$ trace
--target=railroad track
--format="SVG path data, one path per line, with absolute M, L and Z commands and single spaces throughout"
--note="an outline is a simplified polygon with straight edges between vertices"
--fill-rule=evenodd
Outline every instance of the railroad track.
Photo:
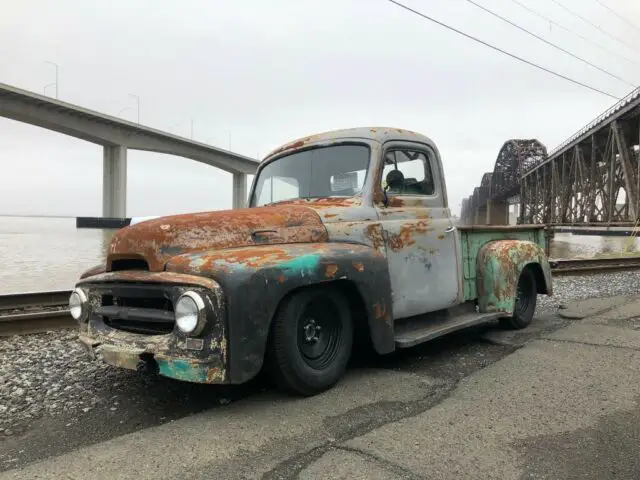
M 51 292 L 36 292 L 4 295 L 0 295 L 0 337 L 18 334 L 36 333 L 55 329 L 75 327 L 76 323 L 70 315 L 67 305 L 70 291 L 53 291 Z M 618 271 L 640 269 L 640 256 L 638 257 L 626 257 L 591 259 L 550 259 L 553 276 L 582 275 Z
M 550 259 L 553 275 L 558 276 L 588 274 L 600 273 L 629 270 L 640 269 L 640 256 L 636 257 L 622 257 L 608 258 L 586 259 Z
M 67 308 L 70 291 L 53 291 L 49 292 L 34 292 L 4 295 L 0 295 L 0 337 L 9 335 L 34 333 L 63 328 L 70 328 L 76 325 Z

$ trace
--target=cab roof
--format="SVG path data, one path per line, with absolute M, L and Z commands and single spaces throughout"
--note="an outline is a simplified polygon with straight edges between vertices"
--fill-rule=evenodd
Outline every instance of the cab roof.
M 357 138 L 375 141 L 382 143 L 393 140 L 399 140 L 416 141 L 427 144 L 435 149 L 435 144 L 430 138 L 410 130 L 390 127 L 355 127 L 357 128 L 342 129 L 334 130 L 303 137 L 283 145 L 270 152 L 262 161 L 264 162 L 274 156 L 290 150 L 294 150 L 311 145 L 328 141 L 329 140 L 338 140 L 350 138 Z

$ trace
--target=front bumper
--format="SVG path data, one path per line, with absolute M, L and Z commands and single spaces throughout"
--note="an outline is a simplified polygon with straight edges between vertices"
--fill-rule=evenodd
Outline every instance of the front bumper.
M 226 383 L 225 369 L 219 358 L 206 360 L 200 360 L 188 357 L 181 357 L 173 355 L 159 355 L 154 353 L 152 349 L 118 345 L 114 344 L 101 344 L 91 337 L 80 335 L 79 340 L 86 353 L 93 359 L 98 358 L 113 366 L 139 371 L 151 371 L 167 377 L 179 380 L 197 383 L 215 383 L 219 384 Z
M 113 366 L 140 371 L 151 371 L 167 377 L 189 382 L 222 384 L 228 382 L 228 368 L 225 307 L 219 285 L 211 280 L 166 272 L 159 273 L 137 272 L 135 280 L 131 278 L 131 271 L 122 276 L 115 272 L 107 281 L 99 275 L 85 279 L 77 285 L 88 293 L 89 301 L 87 321 L 81 324 L 79 339 L 82 346 L 91 358 L 98 358 Z M 181 293 L 187 290 L 196 290 L 204 297 L 206 305 L 206 326 L 199 337 L 187 337 L 174 327 L 170 332 L 161 334 L 138 333 L 124 330 L 95 312 L 102 305 L 103 299 L 135 290 L 160 289 L 173 303 Z M 207 280 L 206 289 L 203 281 Z

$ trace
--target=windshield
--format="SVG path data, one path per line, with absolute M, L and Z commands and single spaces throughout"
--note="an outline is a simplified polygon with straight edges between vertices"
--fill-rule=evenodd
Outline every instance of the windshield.
M 369 147 L 365 145 L 348 145 L 344 144 L 310 149 L 298 152 L 278 159 L 265 166 L 258 176 L 251 206 L 261 206 L 280 201 L 303 198 L 338 197 L 352 196 L 360 193 L 363 187 L 369 163 L 370 153 Z

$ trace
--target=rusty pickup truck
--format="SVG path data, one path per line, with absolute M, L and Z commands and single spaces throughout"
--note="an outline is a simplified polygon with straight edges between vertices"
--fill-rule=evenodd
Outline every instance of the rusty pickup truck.
M 70 298 L 70 311 L 79 324 L 79 338 L 88 353 L 118 367 L 146 371 L 189 382 L 235 384 L 246 382 L 266 367 L 282 389 L 300 395 L 312 395 L 332 387 L 344 373 L 354 347 L 362 345 L 382 355 L 421 343 L 462 328 L 494 320 L 513 330 L 526 327 L 533 319 L 538 294 L 552 294 L 552 282 L 542 226 L 458 226 L 452 222 L 441 159 L 437 147 L 428 137 L 406 130 L 387 128 L 357 128 L 324 133 L 300 139 L 274 150 L 259 165 L 249 195 L 248 208 L 160 217 L 118 230 L 112 239 L 105 263 L 83 273 Z

